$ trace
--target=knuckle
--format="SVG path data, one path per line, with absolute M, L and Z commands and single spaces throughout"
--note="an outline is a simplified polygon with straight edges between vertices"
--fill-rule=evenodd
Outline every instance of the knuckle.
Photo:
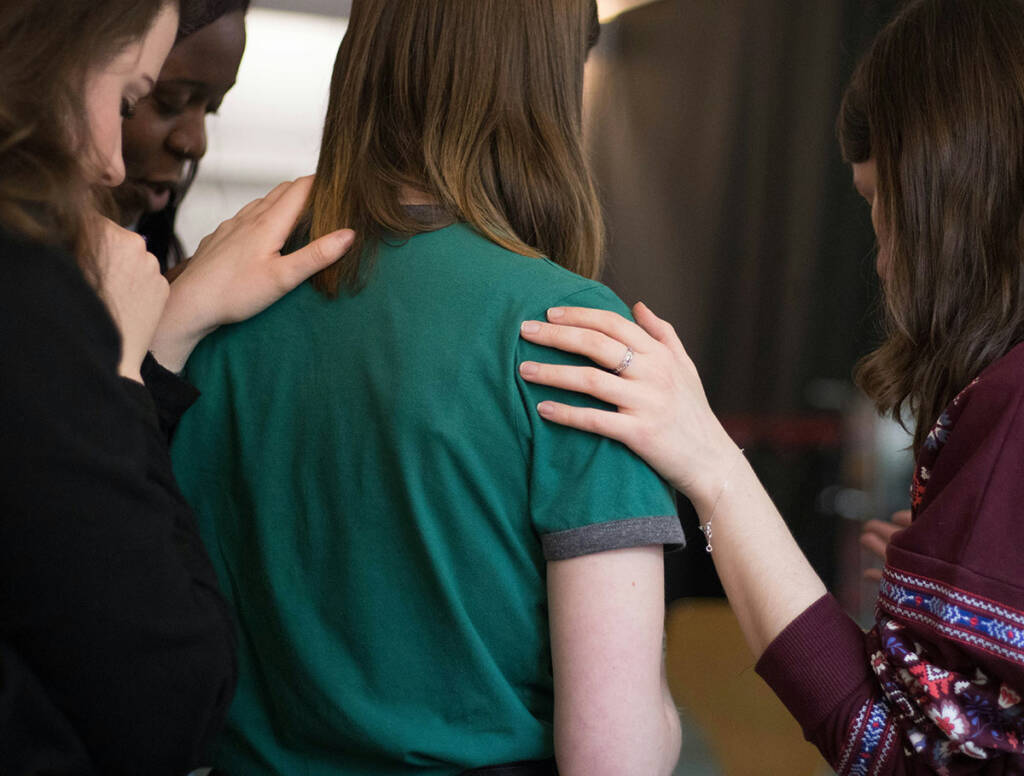
M 126 231 L 124 237 L 124 241 L 125 247 L 133 252 L 140 253 L 147 253 L 147 247 L 145 239 L 141 235 L 132 232 Z

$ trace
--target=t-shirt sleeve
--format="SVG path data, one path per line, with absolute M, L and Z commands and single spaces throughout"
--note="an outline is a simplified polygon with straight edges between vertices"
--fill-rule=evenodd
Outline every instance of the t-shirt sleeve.
M 526 382 L 517 373 L 516 381 L 526 415 L 529 456 L 530 513 L 534 528 L 540 536 L 546 560 L 560 560 L 603 551 L 655 544 L 682 545 L 685 541 L 671 489 L 646 463 L 619 442 L 543 420 L 535 408 L 544 400 L 615 410 L 591 397 Z M 596 284 L 553 302 L 557 305 L 585 306 L 611 310 L 629 317 L 628 308 L 608 289 Z M 516 353 L 517 364 L 527 360 L 551 363 L 593 366 L 586 358 L 519 340 Z

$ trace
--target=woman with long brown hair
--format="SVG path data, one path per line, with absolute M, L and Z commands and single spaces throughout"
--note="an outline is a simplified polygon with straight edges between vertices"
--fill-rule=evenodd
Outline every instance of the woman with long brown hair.
M 170 291 L 142 240 L 103 217 L 110 192 L 123 178 L 121 121 L 152 88 L 178 28 L 176 0 L 64 0 L 21 0 L 0 6 L 0 701 L 0 772 L 7 774 L 182 774 L 202 763 L 226 713 L 235 679 L 233 623 L 198 537 L 195 520 L 173 481 L 165 432 L 196 397 L 193 390 L 146 354 L 158 334 L 157 356 L 171 366 L 211 327 L 253 313 L 339 254 L 324 241 L 314 251 L 283 259 L 277 252 L 306 199 L 309 181 L 288 184 L 221 227 L 202 247 L 191 269 Z
M 678 718 L 663 675 L 663 545 L 682 538 L 665 484 L 621 445 L 540 422 L 527 409 L 545 396 L 518 378 L 515 364 L 535 352 L 507 328 L 527 313 L 574 300 L 625 312 L 623 304 L 594 280 L 601 251 L 601 219 L 580 143 L 584 60 L 598 30 L 594 0 L 406 0 L 356 0 L 333 74 L 326 126 L 308 221 L 314 238 L 346 223 L 359 234 L 359 248 L 257 318 L 211 335 L 195 352 L 186 370 L 204 397 L 178 430 L 172 459 L 240 622 L 241 678 L 217 764 L 236 773 L 374 774 L 487 772 L 560 774 L 668 774 L 679 752 Z
M 843 153 L 852 166 L 855 186 L 871 205 L 886 309 L 887 339 L 857 369 L 858 382 L 880 409 L 900 421 L 905 408 L 915 420 L 911 526 L 891 538 L 873 628 L 866 634 L 843 612 L 804 558 L 754 473 L 709 409 L 695 370 L 672 328 L 640 304 L 634 310 L 639 326 L 607 312 L 566 307 L 548 311 L 548 323 L 529 321 L 521 329 L 528 340 L 587 355 L 603 366 L 615 365 L 628 347 L 630 366 L 619 374 L 525 362 L 520 373 L 541 384 L 585 391 L 618 407 L 618 413 L 545 402 L 538 412 L 549 420 L 619 439 L 645 458 L 694 502 L 722 583 L 764 676 L 840 774 L 1024 774 L 1024 553 L 1020 539 L 1024 478 L 1024 52 L 1024 5 L 1017 0 L 915 0 L 880 34 L 859 66 L 845 96 L 838 124 Z

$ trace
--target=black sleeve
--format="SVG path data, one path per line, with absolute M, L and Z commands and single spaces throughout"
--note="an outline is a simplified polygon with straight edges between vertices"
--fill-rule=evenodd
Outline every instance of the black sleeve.
M 198 397 L 199 393 L 197 389 L 179 376 L 160 365 L 151 354 L 147 355 L 141 367 L 141 376 L 155 404 L 160 427 L 165 439 L 169 442 L 182 416 Z
M 143 385 L 117 376 L 120 341 L 105 308 L 67 257 L 0 238 L 0 640 L 16 653 L 84 743 L 99 772 L 106 774 L 182 774 L 201 763 L 225 716 L 235 679 L 233 623 L 198 535 L 194 517 L 173 480 L 168 452 L 151 395 Z M 0 719 L 0 743 L 10 727 Z

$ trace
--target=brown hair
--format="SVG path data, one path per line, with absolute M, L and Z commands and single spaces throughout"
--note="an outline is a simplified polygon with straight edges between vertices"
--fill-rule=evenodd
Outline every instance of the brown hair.
M 105 192 L 91 185 L 82 160 L 88 158 L 89 132 L 84 97 L 88 72 L 106 64 L 128 45 L 144 36 L 163 7 L 178 0 L 63 0 L 57 8 L 50 0 L 20 0 L 5 4 L 0 19 L 0 151 L 0 227 L 31 240 L 60 246 L 72 252 L 87 271 L 91 268 L 91 246 L 87 225 L 88 208 L 104 205 Z
M 346 256 L 314 278 L 315 287 L 332 296 L 342 283 L 357 290 L 377 240 L 386 233 L 412 235 L 430 228 L 405 211 L 399 200 L 403 186 L 425 193 L 451 218 L 465 221 L 494 243 L 523 255 L 548 257 L 575 272 L 592 278 L 599 273 L 603 243 L 601 214 L 582 148 L 582 95 L 584 62 L 599 30 L 595 0 L 354 0 L 347 33 L 336 58 L 319 164 L 310 203 L 310 228 L 314 238 L 344 226 L 357 230 L 357 243 Z
M 915 419 L 914 451 L 918 453 L 931 427 L 946 406 L 973 377 L 1024 339 L 1024 45 L 1024 6 L 1017 0 L 917 0 L 906 7 L 881 33 L 857 69 L 843 101 L 838 124 L 843 154 L 849 163 L 876 161 L 881 249 L 888 260 L 883 279 L 887 337 L 882 346 L 859 363 L 856 379 L 881 410 L 900 420 L 905 405 Z

